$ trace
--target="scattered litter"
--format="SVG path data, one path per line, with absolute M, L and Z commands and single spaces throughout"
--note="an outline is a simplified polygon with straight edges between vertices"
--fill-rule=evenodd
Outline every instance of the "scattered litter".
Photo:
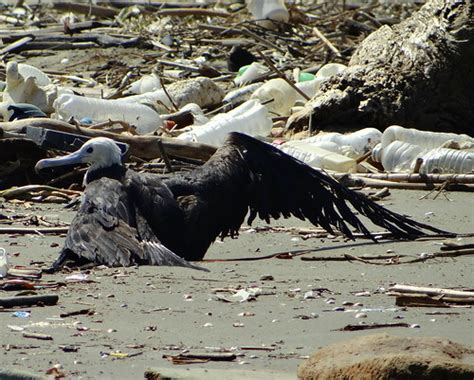
M 17 311 L 12 314 L 13 317 L 23 318 L 25 319 L 30 317 L 31 316 L 31 312 L 27 311 Z

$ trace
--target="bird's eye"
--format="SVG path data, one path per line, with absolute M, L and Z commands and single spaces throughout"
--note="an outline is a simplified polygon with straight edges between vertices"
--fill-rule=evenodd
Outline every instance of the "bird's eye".
M 87 154 L 88 153 L 92 153 L 93 151 L 93 147 L 90 147 L 86 149 Z

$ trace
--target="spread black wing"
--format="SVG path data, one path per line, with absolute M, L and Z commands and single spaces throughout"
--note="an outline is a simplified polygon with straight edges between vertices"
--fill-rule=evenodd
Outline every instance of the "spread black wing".
M 193 227 L 188 232 L 194 245 L 187 251 L 193 254 L 185 257 L 193 259 L 201 259 L 209 245 L 215 238 L 236 235 L 248 212 L 250 223 L 257 217 L 269 222 L 271 218 L 296 216 L 301 219 L 306 219 L 330 232 L 338 230 L 348 237 L 354 238 L 350 226 L 367 236 L 373 238 L 370 232 L 359 219 L 349 205 L 376 224 L 388 230 L 398 239 L 411 239 L 424 235 L 428 232 L 442 233 L 446 232 L 395 213 L 379 205 L 360 194 L 350 190 L 320 170 L 316 170 L 270 145 L 243 134 L 233 132 L 229 135 L 225 143 L 211 158 L 205 165 L 189 173 L 173 177 L 165 181 L 185 211 L 188 224 Z
M 154 265 L 180 266 L 197 269 L 204 269 L 193 265 L 175 254 L 158 240 L 150 228 L 145 217 L 141 214 L 135 204 L 136 200 L 130 193 L 129 186 L 116 180 L 104 177 L 89 184 L 82 197 L 80 209 L 71 223 L 62 252 L 59 258 L 53 265 L 53 269 L 57 269 L 69 260 L 77 264 L 93 263 L 111 266 Z

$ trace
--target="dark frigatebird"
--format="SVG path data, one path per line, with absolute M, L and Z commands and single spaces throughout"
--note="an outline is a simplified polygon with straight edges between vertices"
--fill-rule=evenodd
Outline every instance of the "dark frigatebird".
M 366 197 L 347 188 L 322 171 L 314 169 L 268 144 L 244 134 L 234 132 L 229 134 L 225 142 L 205 164 L 189 172 L 179 173 L 165 179 L 153 174 L 135 172 L 122 165 L 121 152 L 113 140 L 106 138 L 95 138 L 88 141 L 77 151 L 67 156 L 39 161 L 36 166 L 37 170 L 53 166 L 82 163 L 91 164 L 83 180 L 86 186 L 78 213 L 71 224 L 64 247 L 52 268 L 57 270 L 67 261 L 78 263 L 91 262 L 113 266 L 140 264 L 159 265 L 192 265 L 181 259 L 193 261 L 201 260 L 212 242 L 219 237 L 236 236 L 247 214 L 249 225 L 257 216 L 269 223 L 271 218 L 295 216 L 322 227 L 332 234 L 335 228 L 349 238 L 354 238 L 350 226 L 370 238 L 375 238 L 350 208 L 348 204 L 375 224 L 389 230 L 395 239 L 411 239 L 427 235 L 427 231 L 445 234 L 446 232 L 410 219 L 380 206 Z

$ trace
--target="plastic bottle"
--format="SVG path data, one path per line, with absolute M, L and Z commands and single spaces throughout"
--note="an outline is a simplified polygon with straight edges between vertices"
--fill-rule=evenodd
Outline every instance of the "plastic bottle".
M 343 64 L 335 63 L 329 63 L 327 64 L 322 66 L 318 71 L 315 76 L 320 79 L 324 78 L 325 79 L 337 74 L 341 73 L 347 69 L 347 68 L 348 67 Z
M 257 83 L 254 83 L 231 91 L 227 93 L 223 99 L 223 103 L 229 104 L 231 106 L 237 106 L 250 99 L 253 92 L 263 85 L 262 81 Z
M 8 272 L 8 259 L 6 251 L 4 248 L 0 247 L 0 277 L 6 277 Z
M 125 121 L 136 126 L 137 134 L 143 134 L 155 131 L 158 127 L 162 125 L 162 120 L 159 114 L 151 108 L 143 104 L 130 102 L 122 100 L 109 100 L 92 98 L 67 94 L 63 94 L 57 98 L 53 105 L 56 112 L 56 117 L 62 120 L 67 120 L 72 117 L 78 120 L 88 117 L 92 119 L 95 123 L 109 120 L 118 120 Z
M 218 147 L 223 143 L 228 133 L 234 131 L 242 132 L 253 136 L 260 135 L 267 136 L 270 132 L 273 125 L 268 113 L 267 109 L 256 100 L 249 100 L 238 107 L 226 113 L 218 114 L 207 123 L 201 126 L 193 126 L 190 131 L 183 133 L 177 137 L 179 139 L 203 143 Z
M 142 94 L 154 91 L 161 89 L 161 84 L 159 78 L 156 74 L 153 73 L 149 75 L 145 75 L 138 80 L 130 84 L 129 89 L 130 92 L 136 94 Z
M 422 162 L 418 172 L 425 174 L 430 173 L 455 173 L 462 174 L 469 173 L 474 171 L 474 152 L 466 150 L 459 150 L 444 148 L 426 149 L 420 146 L 401 141 L 394 141 L 385 147 L 381 144 L 375 147 L 372 153 L 372 158 L 376 161 L 381 163 L 387 172 L 413 172 L 418 158 L 422 158 Z
M 44 72 L 37 68 L 33 66 L 21 63 L 19 63 L 18 66 L 18 72 L 25 78 L 31 77 L 35 77 L 37 85 L 40 86 L 45 86 L 51 84 L 51 80 L 50 79 Z
M 420 169 L 420 173 L 454 173 L 465 174 L 474 172 L 474 152 L 472 151 L 443 148 L 436 148 L 425 153 L 422 158 L 423 162 Z
M 336 144 L 342 151 L 344 147 L 351 147 L 356 154 L 360 156 L 367 152 L 373 147 L 380 143 L 382 136 L 382 132 L 374 128 L 365 128 L 355 132 L 347 134 L 335 133 L 336 132 L 320 134 L 303 140 L 308 143 L 314 143 L 331 142 Z
M 269 71 L 267 67 L 257 62 L 253 62 L 251 65 L 245 66 L 239 70 L 239 73 L 234 80 L 235 85 L 240 86 L 245 84 L 259 77 Z
M 437 148 L 442 146 L 449 141 L 454 141 L 460 143 L 469 142 L 474 144 L 474 138 L 464 134 L 444 133 L 437 132 L 421 131 L 414 129 L 403 128 L 403 127 L 394 125 L 387 128 L 383 133 L 381 141 L 382 147 L 386 147 L 394 141 L 397 140 L 421 146 L 425 148 Z
M 356 161 L 350 158 L 313 145 L 302 140 L 293 140 L 278 146 L 282 151 L 300 160 L 313 167 L 330 170 L 338 172 L 356 172 Z
M 166 87 L 168 93 L 177 107 L 180 108 L 189 103 L 196 103 L 199 107 L 204 108 L 220 104 L 224 96 L 224 92 L 215 82 L 208 78 L 204 77 L 199 77 L 191 79 L 176 82 Z M 160 110 L 160 112 L 167 112 L 165 107 L 159 107 L 160 102 L 170 109 L 172 105 L 168 97 L 163 89 L 159 89 L 154 91 L 118 99 L 121 101 L 138 103 L 149 104 Z
M 416 159 L 421 156 L 423 152 L 423 148 L 417 145 L 410 144 L 402 141 L 394 141 L 387 146 L 383 147 L 383 144 L 378 144 L 373 150 L 371 155 L 373 160 L 382 164 L 386 172 L 408 172 L 412 173 L 416 163 Z
M 269 111 L 281 116 L 289 115 L 291 107 L 295 104 L 297 97 L 297 91 L 289 85 L 286 81 L 280 78 L 272 79 L 266 82 L 252 94 L 251 99 L 257 99 L 261 102 L 264 102 L 273 99 L 273 101 L 265 104 Z
M 246 0 L 248 10 L 251 12 L 255 20 L 258 20 L 258 23 L 264 27 L 271 29 L 276 27 L 276 24 L 270 21 L 265 21 L 265 19 L 272 20 L 280 22 L 289 22 L 289 13 L 285 5 L 284 0 Z

